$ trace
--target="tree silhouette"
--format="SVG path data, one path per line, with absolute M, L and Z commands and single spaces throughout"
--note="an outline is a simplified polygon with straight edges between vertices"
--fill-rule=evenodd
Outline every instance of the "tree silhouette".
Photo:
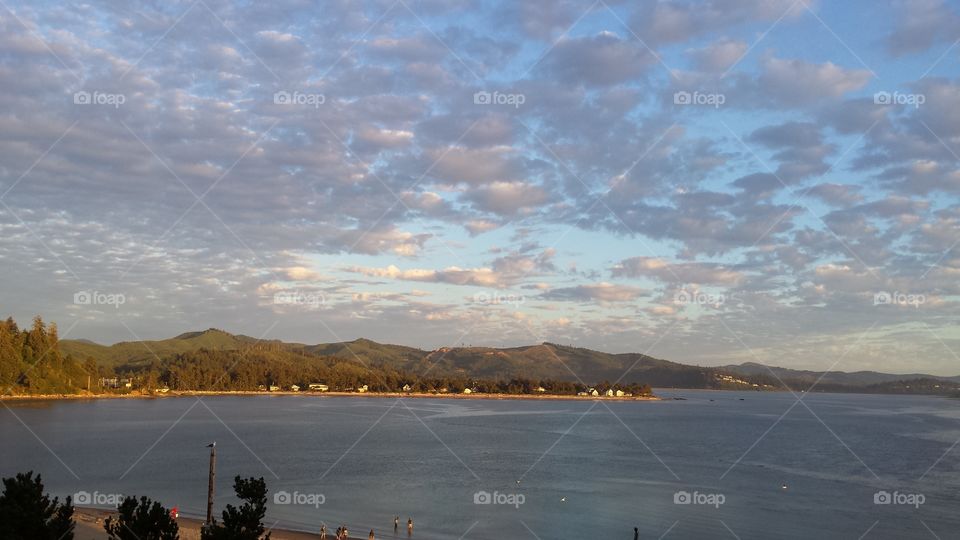
M 146 497 L 141 497 L 138 502 L 137 497 L 126 497 L 118 507 L 118 518 L 108 517 L 103 526 L 110 540 L 177 540 L 179 536 L 179 529 L 177 523 L 171 516 L 169 510 L 165 508 L 158 502 L 154 502 Z
M 239 475 L 235 477 L 234 488 L 237 497 L 245 503 L 238 508 L 228 504 L 222 514 L 222 523 L 214 523 L 203 528 L 201 532 L 201 540 L 259 540 L 265 529 L 262 523 L 263 518 L 266 512 L 267 488 L 263 478 L 254 478 L 242 479 Z M 263 540 L 269 540 L 270 534 L 263 536 Z
M 72 540 L 74 536 L 73 509 L 71 498 L 67 496 L 67 500 L 61 505 L 56 497 L 52 500 L 44 493 L 40 475 L 33 477 L 33 471 L 25 473 L 19 473 L 13 478 L 6 478 L 2 480 L 4 488 L 0 500 L 0 538 L 7 540 Z

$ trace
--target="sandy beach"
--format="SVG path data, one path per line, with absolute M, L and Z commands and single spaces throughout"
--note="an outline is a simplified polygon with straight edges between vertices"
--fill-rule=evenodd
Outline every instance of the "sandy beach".
M 562 395 L 497 394 L 475 393 L 470 394 L 438 393 L 362 392 L 302 392 L 280 391 L 271 392 L 257 391 L 170 391 L 165 393 L 143 393 L 133 392 L 125 394 L 99 393 L 11 395 L 0 396 L 0 400 L 73 400 L 96 399 L 156 399 L 176 397 L 235 396 L 299 396 L 307 398 L 338 397 L 379 398 L 422 398 L 476 400 L 534 400 L 579 401 L 601 400 L 606 401 L 659 401 L 663 399 L 656 396 L 584 396 Z
M 76 507 L 74 517 L 76 525 L 74 540 L 106 540 L 107 536 L 103 526 L 104 520 L 114 513 L 106 510 Z M 180 516 L 178 522 L 181 540 L 199 540 L 202 520 Z M 270 529 L 271 539 L 276 540 L 318 540 L 319 532 L 311 533 L 281 529 Z M 369 531 L 354 531 L 349 538 L 367 540 Z M 330 540 L 334 538 L 336 529 L 339 525 L 330 524 L 327 536 Z M 381 534 L 383 538 L 394 538 L 392 528 L 389 532 L 385 529 L 381 531 L 374 531 Z M 401 534 L 406 538 L 406 532 L 402 529 Z M 419 538 L 415 534 L 412 538 Z

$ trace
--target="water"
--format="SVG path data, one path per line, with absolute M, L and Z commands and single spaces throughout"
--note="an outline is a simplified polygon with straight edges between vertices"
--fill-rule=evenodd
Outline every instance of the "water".
M 197 518 L 204 514 L 209 440 L 217 440 L 218 461 L 217 512 L 232 499 L 232 476 L 264 476 L 271 491 L 267 525 L 316 531 L 322 521 L 331 529 L 346 523 L 354 533 L 377 529 L 379 538 L 391 538 L 393 515 L 416 520 L 415 539 L 630 538 L 635 525 L 643 538 L 799 538 L 960 538 L 960 447 L 949 450 L 960 437 L 960 401 L 931 397 L 812 394 L 780 419 L 796 400 L 790 394 L 661 390 L 660 395 L 687 397 L 685 401 L 640 402 L 518 401 L 287 396 L 180 398 L 9 403 L 0 410 L 0 475 L 31 469 L 42 472 L 47 489 L 60 496 L 77 492 L 147 495 Z M 921 506 L 874 504 L 879 490 L 924 496 Z M 522 495 L 523 505 L 474 504 L 475 494 L 481 490 L 505 496 Z M 698 494 L 702 500 L 723 501 L 719 506 L 674 504 L 678 491 Z M 305 504 L 275 505 L 272 496 L 281 490 L 298 496 Z

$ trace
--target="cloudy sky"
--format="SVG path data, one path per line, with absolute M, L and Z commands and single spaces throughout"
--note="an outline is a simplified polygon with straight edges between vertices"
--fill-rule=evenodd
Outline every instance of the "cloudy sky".
M 104 342 L 161 338 L 210 326 L 258 337 L 313 343 L 366 338 L 427 348 L 464 344 L 503 346 L 549 341 L 709 365 L 755 361 L 797 368 L 960 374 L 960 246 L 960 5 L 939 0 L 893 2 L 804 0 L 615 1 L 332 0 L 324 2 L 96 1 L 65 7 L 59 2 L 5 0 L 0 6 L 0 301 L 4 312 L 25 322 L 36 313 L 59 324 L 62 335 Z

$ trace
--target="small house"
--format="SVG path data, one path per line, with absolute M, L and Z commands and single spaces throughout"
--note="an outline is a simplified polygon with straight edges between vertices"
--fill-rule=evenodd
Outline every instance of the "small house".
M 402 391 L 406 393 L 408 393 L 412 391 L 412 387 L 408 384 L 406 384 L 402 387 Z
M 276 392 L 280 390 L 280 387 L 276 385 L 271 384 L 269 387 L 269 391 L 272 392 Z
M 605 393 L 606 396 L 609 397 L 613 397 L 614 395 L 614 390 L 612 389 L 608 389 Z
M 463 394 L 471 394 L 473 392 L 470 388 L 466 388 L 463 390 Z
M 360 385 L 357 389 L 357 392 L 361 393 L 365 393 L 369 391 L 369 386 L 365 384 L 361 386 Z
M 320 383 L 309 383 L 308 386 L 308 390 L 313 391 L 327 392 L 329 389 L 328 385 Z
M 291 385 L 290 387 L 290 391 L 294 392 L 298 392 L 300 391 L 300 387 L 297 385 Z
M 618 389 L 618 390 L 615 391 L 615 396 L 618 397 L 623 397 L 625 396 L 625 392 L 622 392 L 624 391 Z
M 539 386 L 534 390 L 538 393 L 545 393 L 546 391 L 546 390 L 543 386 Z

